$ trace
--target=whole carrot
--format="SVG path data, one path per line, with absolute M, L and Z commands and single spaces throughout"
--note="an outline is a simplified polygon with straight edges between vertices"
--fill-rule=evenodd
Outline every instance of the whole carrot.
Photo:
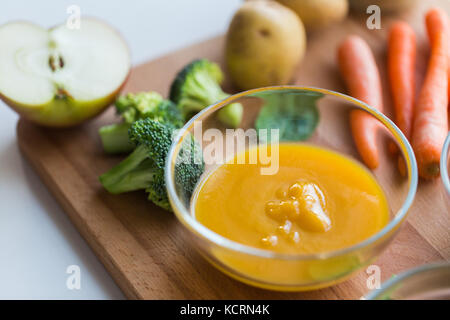
M 382 94 L 380 78 L 374 57 L 367 43 L 361 38 L 357 36 L 348 36 L 340 45 L 338 49 L 338 59 L 340 71 L 349 91 L 350 95 L 381 111 L 383 107 L 382 98 Z M 378 121 L 364 111 L 360 110 L 352 110 L 350 114 L 350 125 L 355 144 L 361 157 L 367 166 L 372 169 L 376 168 L 379 163 L 379 155 L 376 143 L 376 133 L 378 125 Z
M 413 128 L 412 144 L 416 157 L 419 169 L 420 176 L 424 178 L 431 178 L 439 176 L 439 162 L 442 147 L 448 131 L 447 115 L 448 93 L 448 79 L 447 70 L 448 66 L 447 45 L 448 40 L 445 33 L 441 32 L 436 32 L 431 39 L 431 52 L 426 74 L 423 85 L 420 91 L 415 110 Z
M 448 40 L 450 37 L 450 25 L 449 18 L 446 12 L 439 8 L 432 8 L 427 11 L 425 18 L 428 36 L 430 40 L 430 44 L 431 43 L 435 42 L 432 40 L 436 37 L 437 33 L 441 32 L 445 33 Z M 448 99 L 450 99 L 450 50 L 448 50 L 447 57 L 448 61 L 447 62 L 448 66 L 447 67 L 447 77 L 448 86 L 447 91 L 448 95 Z
M 388 48 L 388 73 L 390 82 L 390 86 L 394 104 L 395 116 L 395 122 L 407 139 L 410 139 L 413 120 L 413 114 L 415 90 L 415 81 L 414 76 L 416 52 L 416 43 L 415 34 L 413 30 L 407 23 L 398 21 L 394 23 L 391 28 L 389 33 Z M 395 147 L 390 149 L 397 150 Z

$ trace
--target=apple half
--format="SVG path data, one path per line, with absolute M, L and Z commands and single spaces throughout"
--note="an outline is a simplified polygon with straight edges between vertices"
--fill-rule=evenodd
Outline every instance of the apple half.
M 0 96 L 3 101 L 25 118 L 42 125 L 57 127 L 64 127 L 78 124 L 98 114 L 113 102 L 129 74 L 130 66 L 130 54 L 126 43 L 116 31 L 104 22 L 91 18 L 85 18 L 80 21 L 80 29 L 70 29 L 64 24 L 48 30 L 28 22 L 10 22 L 0 27 Z

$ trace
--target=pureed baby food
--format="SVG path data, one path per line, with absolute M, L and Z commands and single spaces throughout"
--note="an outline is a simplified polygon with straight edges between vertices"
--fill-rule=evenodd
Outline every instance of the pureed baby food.
M 279 169 L 274 175 L 261 175 L 261 163 L 247 164 L 236 164 L 235 158 L 220 166 L 206 177 L 199 185 L 194 196 L 194 215 L 199 222 L 219 235 L 242 244 L 279 253 L 302 254 L 312 254 L 329 252 L 354 245 L 372 236 L 384 227 L 389 221 L 388 203 L 383 191 L 371 173 L 354 160 L 335 152 L 326 149 L 305 144 L 281 143 L 279 147 Z M 273 277 L 284 282 L 299 280 L 303 277 L 321 277 L 326 270 L 315 270 L 314 265 L 309 264 L 307 270 L 302 270 L 305 264 L 300 268 L 282 266 L 279 261 L 268 261 L 262 266 L 260 260 L 256 267 L 250 259 L 223 254 L 221 258 L 227 264 L 245 273 L 258 274 L 269 278 Z M 345 267 L 353 267 L 354 261 L 337 261 L 339 272 L 345 272 Z

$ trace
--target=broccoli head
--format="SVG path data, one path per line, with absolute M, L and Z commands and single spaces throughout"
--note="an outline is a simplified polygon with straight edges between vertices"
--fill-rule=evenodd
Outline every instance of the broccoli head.
M 125 159 L 120 163 L 104 174 L 100 176 L 100 181 L 106 190 L 114 194 L 144 189 L 148 194 L 148 198 L 157 205 L 167 210 L 171 211 L 166 189 L 164 176 L 165 164 L 172 141 L 172 137 L 176 128 L 171 125 L 166 124 L 147 118 L 133 123 L 129 131 L 130 141 L 136 145 L 135 150 Z M 201 148 L 192 137 L 190 139 L 186 139 L 180 151 L 181 161 L 177 161 L 175 168 L 175 177 L 177 185 L 181 185 L 186 192 L 191 195 L 197 182 L 204 170 L 204 165 Z
M 134 144 L 129 141 L 128 132 L 132 123 L 138 120 L 148 118 L 166 124 L 175 128 L 180 128 L 184 124 L 183 117 L 174 103 L 168 100 L 163 99 L 162 96 L 155 92 L 143 92 L 135 94 L 130 93 L 117 99 L 115 104 L 117 112 L 122 117 L 123 121 L 117 124 L 107 125 L 100 128 L 99 132 L 104 150 L 109 154 L 131 152 L 134 148 Z
M 174 177 L 176 186 L 184 192 L 184 196 L 190 198 L 198 181 L 204 170 L 204 165 L 203 154 L 200 145 L 195 140 L 193 135 L 189 135 L 184 138 L 182 142 L 182 146 L 175 160 Z
M 163 99 L 159 93 L 155 92 L 141 92 L 136 94 L 130 93 L 120 97 L 116 100 L 115 104 L 117 112 L 123 117 L 123 121 L 130 124 L 138 120 L 148 118 L 171 125 L 177 128 L 181 127 L 184 123 L 181 115 L 176 106 L 171 101 Z
M 172 83 L 170 90 L 170 99 L 178 105 L 186 121 L 193 115 L 206 107 L 215 103 L 229 96 L 230 95 L 222 91 L 220 84 L 223 79 L 223 73 L 218 65 L 206 59 L 199 59 L 190 63 L 179 72 Z M 225 124 L 232 127 L 237 127 L 241 122 L 243 111 L 241 103 L 233 103 L 221 109 L 218 114 L 218 118 Z

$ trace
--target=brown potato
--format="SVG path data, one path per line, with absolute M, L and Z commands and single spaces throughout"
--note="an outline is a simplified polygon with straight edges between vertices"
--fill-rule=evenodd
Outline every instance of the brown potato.
M 331 24 L 342 20 L 347 16 L 348 10 L 348 0 L 277 0 L 277 1 L 295 11 L 302 21 L 307 29 L 315 29 L 325 27 Z
M 371 5 L 378 5 L 383 12 L 390 13 L 394 13 L 409 9 L 416 4 L 416 0 L 350 0 L 350 6 L 352 10 L 357 12 L 364 13 L 366 12 L 366 8 Z
M 273 1 L 255 0 L 246 2 L 235 14 L 231 22 L 226 39 L 226 61 L 230 75 L 235 85 L 241 89 L 248 89 L 266 86 L 287 84 L 290 80 L 297 65 L 303 56 L 306 48 L 306 36 L 302 22 L 292 10 Z

